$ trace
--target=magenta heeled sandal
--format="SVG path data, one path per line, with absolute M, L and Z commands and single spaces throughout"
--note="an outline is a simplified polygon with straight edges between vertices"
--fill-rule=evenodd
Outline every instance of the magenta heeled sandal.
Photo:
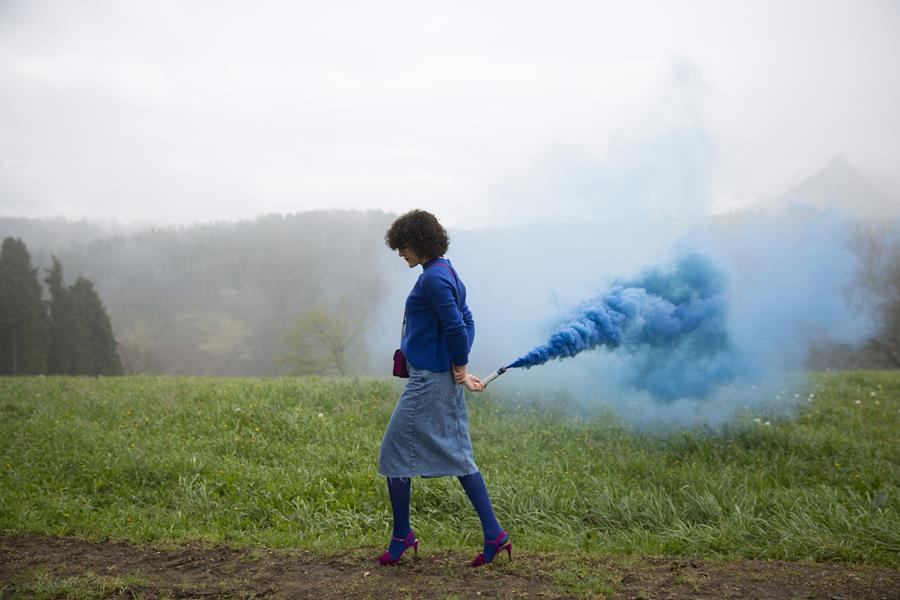
M 413 547 L 416 558 L 419 541 L 411 529 L 409 533 L 405 538 L 392 537 L 392 541 L 404 542 L 404 549 L 396 559 L 393 559 L 388 551 L 385 551 L 378 559 L 379 563 L 384 566 L 392 566 L 398 564 L 403 554 L 408 548 Z
M 496 540 L 484 540 L 484 544 L 493 544 L 497 546 L 497 550 L 490 561 L 486 561 L 483 551 L 481 552 L 471 561 L 470 566 L 477 567 L 492 562 L 501 551 L 506 550 L 510 561 L 511 561 L 511 551 L 512 543 L 507 532 L 501 531 Z M 500 540 L 507 536 L 501 545 Z

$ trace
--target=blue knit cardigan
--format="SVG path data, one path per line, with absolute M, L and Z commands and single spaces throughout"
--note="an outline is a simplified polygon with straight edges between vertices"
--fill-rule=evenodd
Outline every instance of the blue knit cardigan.
M 423 270 L 406 300 L 401 348 L 408 362 L 416 368 L 439 372 L 449 371 L 452 365 L 466 365 L 475 335 L 474 319 L 466 303 L 466 288 L 458 277 L 449 260 L 442 258 L 430 259 L 423 266 Z

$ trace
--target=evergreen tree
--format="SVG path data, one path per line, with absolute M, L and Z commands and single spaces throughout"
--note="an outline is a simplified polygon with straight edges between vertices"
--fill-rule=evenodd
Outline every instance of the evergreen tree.
M 51 337 L 49 355 L 50 372 L 54 374 L 77 375 L 122 375 L 122 368 L 108 315 L 91 281 L 80 276 L 74 285 L 65 288 L 62 266 L 54 255 L 51 269 L 47 270 L 46 282 L 50 290 L 51 300 Z
M 0 374 L 17 375 L 46 373 L 49 338 L 49 326 L 45 306 L 42 300 L 42 287 L 38 278 L 38 269 L 31 266 L 31 258 L 23 241 L 9 237 L 4 240 L 0 252 Z
M 80 330 L 81 324 L 69 290 L 64 286 L 63 269 L 56 256 L 52 256 L 52 267 L 48 270 L 45 280 L 50 292 L 50 340 L 48 362 L 48 373 L 62 375 L 72 375 L 81 373 L 78 363 L 80 357 L 79 340 L 85 336 Z
M 120 375 L 124 372 L 118 355 L 109 317 L 91 281 L 81 276 L 68 291 L 75 307 L 80 323 L 79 331 L 81 335 L 78 368 L 81 374 L 106 375 Z

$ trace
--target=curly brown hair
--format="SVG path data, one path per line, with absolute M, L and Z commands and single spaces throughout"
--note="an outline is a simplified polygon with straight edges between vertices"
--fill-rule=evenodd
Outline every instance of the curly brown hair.
M 395 220 L 385 234 L 385 242 L 393 250 L 399 250 L 409 248 L 420 257 L 430 259 L 444 256 L 449 246 L 449 238 L 446 231 L 433 214 L 419 209 L 415 209 L 402 215 Z

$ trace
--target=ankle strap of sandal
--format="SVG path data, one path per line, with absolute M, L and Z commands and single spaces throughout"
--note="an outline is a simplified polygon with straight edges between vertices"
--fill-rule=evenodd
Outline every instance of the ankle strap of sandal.
M 484 542 L 486 544 L 493 544 L 499 547 L 500 543 L 500 540 L 503 538 L 504 534 L 507 538 L 509 537 L 507 532 L 503 531 L 501 531 L 496 540 L 489 540 L 485 539 Z

